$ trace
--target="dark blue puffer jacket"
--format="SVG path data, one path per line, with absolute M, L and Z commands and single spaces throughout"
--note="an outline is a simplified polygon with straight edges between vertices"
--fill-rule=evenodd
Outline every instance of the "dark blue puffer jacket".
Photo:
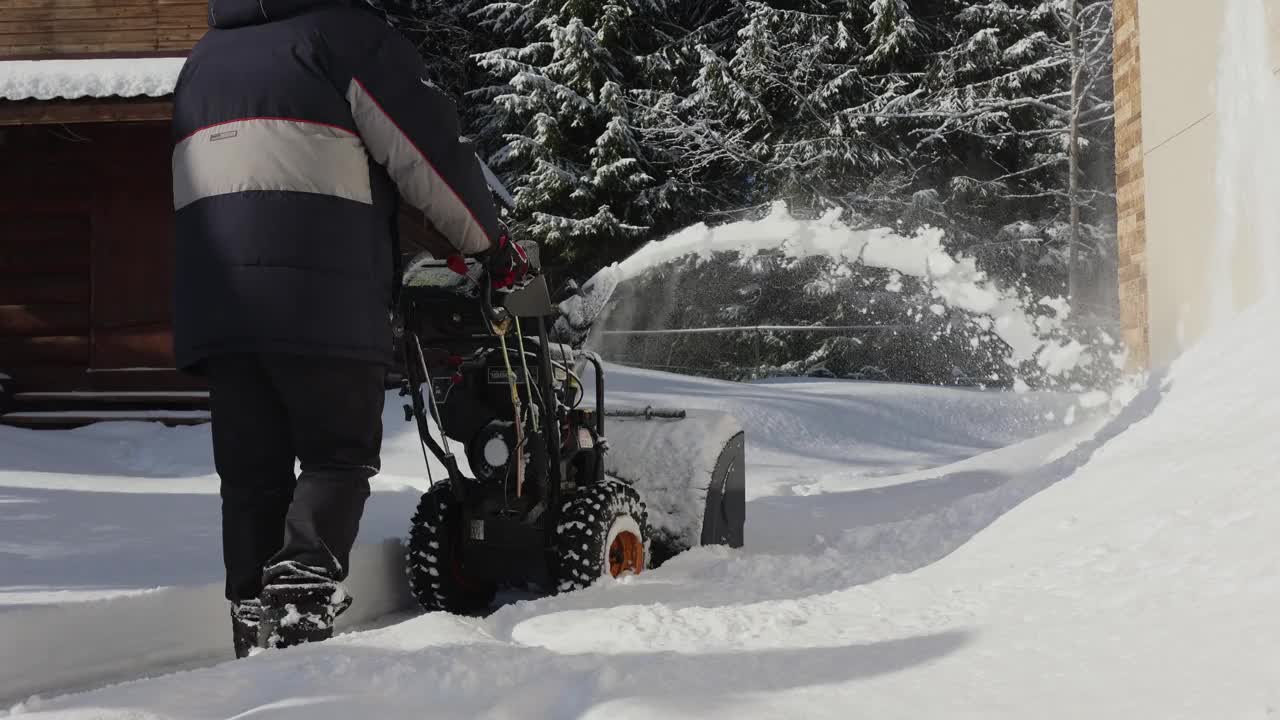
M 339 0 L 210 0 L 210 31 L 191 52 L 176 86 L 174 113 L 173 191 L 176 213 L 175 354 L 179 368 L 195 370 L 211 355 L 236 352 L 284 352 L 390 363 L 392 346 L 389 312 L 396 280 L 396 215 L 401 200 L 419 209 L 440 234 L 464 255 L 487 251 L 499 233 L 497 214 L 472 148 L 459 140 L 459 120 L 451 99 L 425 82 L 425 66 L 413 46 L 374 14 Z

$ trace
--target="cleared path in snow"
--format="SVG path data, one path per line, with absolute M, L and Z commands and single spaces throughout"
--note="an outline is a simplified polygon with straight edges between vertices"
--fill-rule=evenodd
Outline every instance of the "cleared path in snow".
M 218 510 L 207 430 L 120 423 L 58 433 L 0 430 L 0 644 L 0 700 L 207 663 L 228 652 L 225 604 L 221 601 Z M 613 367 L 609 377 L 610 403 L 715 408 L 734 413 L 748 432 L 748 554 L 814 552 L 871 537 L 888 537 L 886 528 L 931 515 L 967 496 L 992 491 L 1014 473 L 957 475 L 927 471 L 1058 427 L 1069 398 L 861 383 L 801 380 L 748 386 Z M 346 617 L 347 627 L 405 607 L 395 545 L 380 541 L 401 536 L 425 479 L 415 435 L 399 416 L 398 403 L 389 402 L 383 472 L 364 524 L 354 583 L 358 612 Z M 917 566 L 943 551 L 937 543 L 920 557 L 904 544 L 861 572 L 863 580 Z M 1038 442 L 1034 462 L 1088 429 L 1086 425 Z M 831 576 L 837 585 L 857 579 L 848 568 Z M 968 536 L 962 526 L 951 543 Z M 719 550 L 695 554 L 716 559 Z
M 529 718 L 847 718 L 1265 718 L 1280 708 L 1280 652 L 1274 640 L 1280 636 L 1280 554 L 1273 537 L 1280 518 L 1279 464 L 1280 382 L 1280 339 L 1272 330 L 1280 305 L 1270 304 L 1251 311 L 1195 349 L 1091 437 L 1040 439 L 968 460 L 950 474 L 1001 476 L 1005 480 L 924 513 L 870 529 L 851 523 L 829 548 L 774 554 L 704 549 L 686 554 L 655 572 L 564 596 L 509 605 L 485 620 L 434 614 L 324 644 L 28 705 L 41 718 L 343 718 Z M 950 550 L 944 557 L 914 571 L 862 582 L 891 568 L 883 560 Z M 892 488 L 826 494 L 833 516 L 857 512 L 858 497 Z M 804 496 L 777 494 L 756 499 L 752 510 Z
M 1280 305 L 1254 310 L 1186 356 L 1167 377 L 1155 379 L 1125 410 L 1089 437 L 1038 439 L 953 465 L 951 475 L 1001 477 L 986 489 L 874 528 L 851 523 L 826 547 L 775 554 L 704 549 L 685 554 L 657 571 L 564 596 L 509 605 L 485 620 L 434 614 L 317 645 L 24 706 L 41 718 L 342 718 L 569 718 L 573 719 L 847 717 L 905 718 L 1265 718 L 1280 705 L 1277 603 L 1280 599 L 1280 557 L 1273 534 L 1280 521 L 1279 446 L 1280 407 L 1270 400 L 1280 394 L 1280 340 L 1271 329 Z M 857 513 L 860 499 L 896 486 L 861 491 L 819 490 L 834 517 Z M 755 499 L 754 511 L 806 496 L 775 494 Z M 925 562 L 941 552 L 946 556 L 904 575 L 901 557 Z

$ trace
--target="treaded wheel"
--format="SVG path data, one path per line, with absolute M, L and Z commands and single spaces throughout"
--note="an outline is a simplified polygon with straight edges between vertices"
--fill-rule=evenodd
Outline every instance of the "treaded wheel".
M 560 593 L 586 588 L 602 577 L 619 577 L 626 574 L 639 574 L 649 567 L 651 534 L 647 518 L 647 510 L 637 491 L 628 484 L 614 480 L 607 480 L 585 487 L 563 507 L 556 533 L 558 560 L 556 587 Z
M 422 497 L 412 520 L 406 557 L 406 568 L 411 592 L 420 605 L 427 611 L 441 610 L 458 614 L 471 614 L 487 609 L 492 605 L 496 592 L 496 584 L 466 576 L 461 562 L 460 547 L 463 538 L 462 513 L 449 481 L 441 481 L 432 486 Z

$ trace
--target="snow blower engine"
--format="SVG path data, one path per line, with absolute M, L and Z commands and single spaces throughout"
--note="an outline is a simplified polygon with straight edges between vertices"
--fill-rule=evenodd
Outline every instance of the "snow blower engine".
M 548 328 L 559 312 L 537 263 L 537 245 L 523 244 L 531 260 L 530 279 L 515 290 L 495 290 L 482 263 L 419 259 L 406 270 L 400 300 L 400 342 L 403 352 L 406 420 L 415 422 L 422 444 L 446 470 L 422 497 L 410 527 L 406 570 L 413 595 L 425 609 L 474 614 L 491 606 L 499 586 L 561 592 L 586 587 L 600 578 L 636 574 L 697 543 L 741 546 L 744 514 L 743 434 L 732 418 L 722 414 L 647 409 L 606 409 L 603 362 L 595 354 L 550 340 Z M 594 375 L 593 398 L 582 378 L 589 365 Z M 465 473 L 454 449 L 458 448 L 470 473 Z

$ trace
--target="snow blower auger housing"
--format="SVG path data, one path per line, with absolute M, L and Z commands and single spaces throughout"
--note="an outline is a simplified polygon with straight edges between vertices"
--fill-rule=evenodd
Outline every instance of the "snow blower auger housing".
M 421 499 L 409 530 L 406 570 L 413 595 L 425 609 L 471 614 L 490 607 L 499 586 L 565 591 L 586 587 L 600 578 L 642 573 L 655 562 L 700 541 L 741 545 L 741 431 L 721 418 L 720 435 L 733 428 L 737 433 L 713 453 L 685 452 L 691 462 L 682 488 L 673 463 L 691 443 L 652 443 L 679 418 L 644 412 L 604 411 L 604 369 L 598 356 L 549 340 L 548 325 L 558 313 L 543 275 L 537 270 L 537 245 L 524 244 L 533 266 L 530 279 L 516 290 L 494 290 L 481 263 L 421 259 L 407 269 L 400 295 L 399 339 L 403 351 L 405 419 L 415 423 L 422 443 L 445 468 L 447 477 L 435 480 Z M 658 527 L 644 499 L 648 486 L 640 473 L 611 472 L 611 445 L 627 460 L 641 457 L 645 445 L 667 452 L 656 488 Z M 589 365 L 595 373 L 594 407 L 582 406 L 587 387 L 579 376 Z M 610 428 L 645 428 L 640 432 L 606 436 L 606 417 Z M 452 450 L 459 447 L 471 474 L 465 474 Z M 697 515 L 696 521 L 671 522 L 672 516 Z M 675 504 L 696 505 L 672 512 Z

